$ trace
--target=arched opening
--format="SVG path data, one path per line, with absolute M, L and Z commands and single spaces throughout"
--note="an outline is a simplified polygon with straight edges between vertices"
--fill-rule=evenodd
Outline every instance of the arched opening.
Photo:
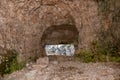
M 70 56 L 74 54 L 75 50 L 77 50 L 78 46 L 78 37 L 79 33 L 75 25 L 58 25 L 60 26 L 53 25 L 53 26 L 48 28 L 45 30 L 41 39 L 41 43 L 43 50 L 46 54 L 45 55 L 57 55 L 61 54 L 59 55 L 64 55 L 63 53 L 59 53 L 60 51 L 66 51 L 66 53 L 64 52 L 66 56 L 67 55 L 71 55 Z M 69 51 L 67 54 L 68 49 L 70 51 L 71 49 L 71 54 Z M 54 53 L 52 54 L 51 54 L 51 51 L 52 52 Z M 49 54 L 49 53 L 50 51 L 50 54 Z M 56 51 L 57 53 L 55 53 Z

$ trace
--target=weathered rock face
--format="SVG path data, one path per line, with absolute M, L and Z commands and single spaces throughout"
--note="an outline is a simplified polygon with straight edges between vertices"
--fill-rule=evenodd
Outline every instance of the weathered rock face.
M 90 43 L 93 41 L 96 36 L 98 29 L 99 31 L 100 25 L 100 20 L 99 22 L 100 17 L 98 16 L 98 12 L 97 7 L 98 9 L 97 3 L 92 0 L 0 0 L 0 46 L 6 48 L 10 49 L 14 49 L 18 51 L 23 60 L 25 58 L 30 58 L 35 56 L 39 56 L 43 54 L 44 54 L 44 44 L 50 44 L 41 39 L 45 39 L 43 35 L 47 33 L 44 32 L 50 32 L 45 30 L 49 30 L 47 29 L 51 27 L 51 32 L 55 33 L 54 30 L 59 30 L 59 28 L 55 28 L 53 29 L 52 27 L 58 26 L 62 28 L 60 32 L 56 35 L 54 36 L 60 35 L 60 36 L 60 37 L 64 37 L 65 39 L 63 42 L 70 38 L 71 39 L 71 43 L 77 43 L 78 49 L 82 48 L 83 47 L 89 47 Z M 69 30 L 74 27 L 71 26 L 74 26 L 78 32 L 76 33 L 70 33 L 72 32 L 76 32 L 73 30 Z M 66 35 L 61 36 L 61 32 L 63 31 L 64 33 L 64 27 L 66 30 Z M 59 39 L 57 42 L 58 37 L 56 37 L 57 44 L 58 42 L 59 44 Z M 53 36 L 55 35 L 51 33 L 51 35 L 48 35 L 49 37 L 53 35 Z M 72 40 L 73 37 L 75 36 L 78 38 L 76 38 Z M 62 25 L 66 25 L 69 27 L 64 26 Z M 75 41 L 73 40 L 78 39 Z M 71 36 L 72 35 L 73 35 L 72 38 Z
M 87 63 L 73 62 L 68 61 L 66 62 L 59 62 L 59 65 L 58 63 L 50 62 L 48 65 L 48 61 L 46 57 L 45 59 L 42 58 L 38 60 L 38 64 L 34 64 L 30 70 L 28 67 L 20 71 L 16 72 L 13 73 L 7 76 L 6 75 L 4 79 L 0 79 L 3 80 L 41 80 L 39 79 L 44 80 L 120 80 L 120 76 L 118 75 L 120 75 L 119 71 L 120 73 L 120 68 L 117 67 L 119 66 L 115 66 L 120 64 L 110 63 L 105 63 L 107 64 L 101 63 L 89 63 L 85 64 Z

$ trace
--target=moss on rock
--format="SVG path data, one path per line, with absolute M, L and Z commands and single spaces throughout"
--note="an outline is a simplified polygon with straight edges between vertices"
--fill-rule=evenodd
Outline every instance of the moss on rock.
M 5 51 L 7 52 L 2 55 L 0 55 L 0 75 L 3 76 L 6 74 L 8 74 L 14 72 L 14 71 L 22 69 L 24 67 L 24 63 L 19 63 L 17 59 L 18 55 L 18 53 L 14 50 L 7 50 Z

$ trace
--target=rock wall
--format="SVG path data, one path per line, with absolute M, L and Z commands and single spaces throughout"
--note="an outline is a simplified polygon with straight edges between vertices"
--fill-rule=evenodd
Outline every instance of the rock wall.
M 19 53 L 23 60 L 24 59 L 32 58 L 35 56 L 41 56 L 39 55 L 43 54 L 43 48 L 41 45 L 41 38 L 44 36 L 42 36 L 46 29 L 53 26 L 54 25 L 58 25 L 58 26 L 66 24 L 69 25 L 75 25 L 79 33 L 78 34 L 78 49 L 83 48 L 83 47 L 88 48 L 90 47 L 90 43 L 93 41 L 97 34 L 100 27 L 100 16 L 98 16 L 98 7 L 97 3 L 93 0 L 0 0 L 0 46 L 4 48 L 10 49 L 14 49 L 19 52 Z

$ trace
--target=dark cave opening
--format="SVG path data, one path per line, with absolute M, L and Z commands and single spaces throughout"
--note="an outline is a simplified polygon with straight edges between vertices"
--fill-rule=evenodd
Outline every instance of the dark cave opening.
M 44 32 L 41 39 L 41 43 L 42 49 L 46 56 L 46 52 L 45 49 L 46 45 L 65 45 L 63 46 L 68 45 L 70 46 L 70 45 L 74 46 L 75 50 L 77 50 L 78 44 L 78 39 L 79 33 L 75 25 L 54 25 L 52 26 L 47 28 Z

